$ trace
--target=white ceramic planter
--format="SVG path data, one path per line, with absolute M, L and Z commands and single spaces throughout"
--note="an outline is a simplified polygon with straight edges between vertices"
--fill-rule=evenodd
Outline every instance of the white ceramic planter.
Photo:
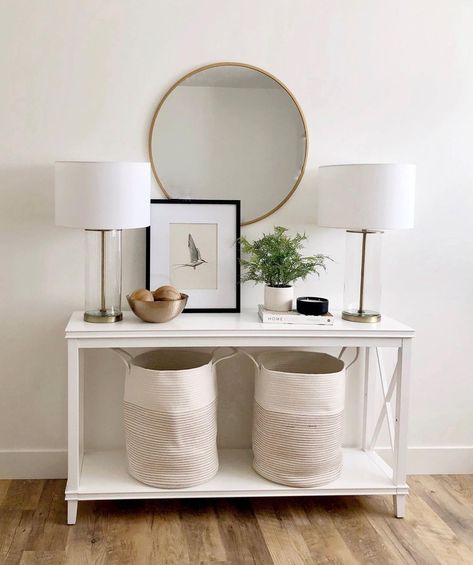
M 282 287 L 273 287 L 266 285 L 264 289 L 264 307 L 269 310 L 281 312 L 286 312 L 292 310 L 293 306 L 294 292 L 294 286 Z

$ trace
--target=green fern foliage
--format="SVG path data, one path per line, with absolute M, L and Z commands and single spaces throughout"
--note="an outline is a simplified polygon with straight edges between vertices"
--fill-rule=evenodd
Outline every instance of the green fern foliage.
M 240 238 L 242 252 L 246 256 L 240 261 L 243 268 L 242 282 L 253 281 L 257 283 L 264 283 L 269 286 L 278 287 L 290 286 L 296 281 L 300 279 L 304 280 L 310 274 L 320 274 L 320 269 L 326 270 L 326 260 L 332 260 L 328 256 L 319 254 L 310 256 L 302 256 L 304 243 L 307 239 L 306 235 L 297 233 L 293 238 L 286 234 L 288 229 L 277 225 L 272 233 L 263 235 L 260 239 L 250 242 L 244 237 Z

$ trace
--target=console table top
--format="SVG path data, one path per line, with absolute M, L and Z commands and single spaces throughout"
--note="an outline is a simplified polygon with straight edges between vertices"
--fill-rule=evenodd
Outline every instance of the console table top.
M 123 321 L 114 323 L 91 323 L 83 321 L 83 312 L 77 311 L 72 314 L 66 328 L 66 338 L 73 339 L 82 338 L 113 338 L 122 336 L 131 337 L 175 337 L 192 335 L 197 336 L 302 336 L 306 337 L 315 336 L 342 336 L 347 337 L 351 336 L 413 338 L 415 333 L 414 329 L 398 321 L 388 317 L 383 317 L 379 323 L 370 324 L 351 322 L 342 320 L 339 312 L 334 312 L 334 326 L 318 325 L 313 326 L 296 324 L 262 324 L 255 308 L 237 313 L 184 313 L 170 322 L 159 324 L 146 323 L 137 318 L 131 311 L 123 311 Z

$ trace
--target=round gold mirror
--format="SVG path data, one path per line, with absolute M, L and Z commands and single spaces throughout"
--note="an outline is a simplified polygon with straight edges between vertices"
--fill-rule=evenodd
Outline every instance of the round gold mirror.
M 296 189 L 304 173 L 307 154 L 307 129 L 301 109 L 290 91 L 277 79 L 261 69 L 241 63 L 218 63 L 199 68 L 184 76 L 171 87 L 160 102 L 152 120 L 149 136 L 149 148 L 150 160 L 155 177 L 166 197 L 184 199 L 241 199 L 242 225 L 253 223 L 270 215 L 285 203 Z

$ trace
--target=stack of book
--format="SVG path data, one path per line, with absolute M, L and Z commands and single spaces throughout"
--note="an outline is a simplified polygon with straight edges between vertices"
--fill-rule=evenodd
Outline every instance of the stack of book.
M 329 326 L 333 325 L 334 318 L 332 314 L 328 313 L 324 315 L 314 316 L 301 314 L 294 310 L 286 312 L 278 312 L 269 310 L 260 304 L 258 308 L 259 317 L 263 323 L 284 324 L 322 325 Z

